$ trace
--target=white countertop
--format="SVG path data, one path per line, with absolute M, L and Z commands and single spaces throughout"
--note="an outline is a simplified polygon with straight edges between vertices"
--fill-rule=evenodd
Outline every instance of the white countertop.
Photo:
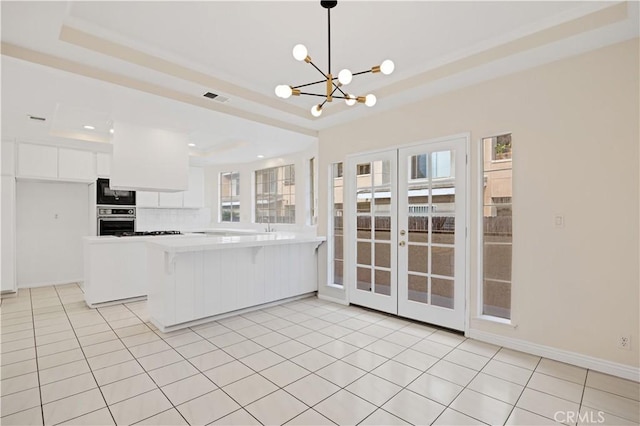
M 216 236 L 211 235 L 207 236 L 200 235 L 194 236 L 191 233 L 191 238 L 161 238 L 156 237 L 147 240 L 148 243 L 165 251 L 173 253 L 182 252 L 249 247 L 257 247 L 270 245 L 289 244 L 308 243 L 312 242 L 321 243 L 327 238 L 308 235 L 283 232 L 275 232 L 273 233 L 265 233 L 250 235 Z
M 154 236 L 131 236 L 127 237 L 105 236 L 89 236 L 83 237 L 84 242 L 90 244 L 116 244 L 149 243 L 160 247 L 168 252 L 180 252 L 221 249 L 233 247 L 247 247 L 282 244 L 290 244 L 312 242 L 323 242 L 327 238 L 310 235 L 287 232 L 281 232 L 261 233 L 253 231 L 244 231 L 232 230 L 232 232 L 240 235 L 216 235 L 216 233 L 226 231 L 218 229 L 206 229 L 198 232 L 209 232 L 209 234 L 197 233 L 186 233 L 178 235 Z

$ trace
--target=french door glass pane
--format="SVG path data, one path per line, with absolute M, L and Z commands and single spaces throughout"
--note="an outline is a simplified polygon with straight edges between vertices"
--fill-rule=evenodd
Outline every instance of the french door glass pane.
M 454 307 L 454 280 L 443 279 L 432 277 L 431 280 L 431 304 L 437 306 L 453 309 Z
M 375 293 L 389 296 L 391 293 L 390 288 L 391 290 L 391 271 L 385 270 L 375 269 L 375 273 L 374 277 L 375 281 Z
M 357 216 L 357 239 L 371 239 L 372 234 L 371 227 L 371 216 Z
M 428 277 L 410 274 L 408 276 L 408 299 L 412 301 L 423 303 L 428 303 Z
M 417 302 L 453 309 L 454 280 L 443 277 L 454 277 L 455 209 L 455 176 L 454 171 L 455 152 L 447 150 L 443 151 L 413 155 L 407 159 L 407 201 L 408 209 L 407 264 L 408 299 Z
M 409 244 L 408 251 L 408 272 L 415 272 L 428 273 L 428 253 L 429 247 L 425 245 L 419 245 Z
M 365 242 L 357 241 L 357 263 L 360 265 L 371 265 L 371 242 Z
M 391 267 L 391 173 L 391 166 L 389 160 L 377 160 L 356 164 L 356 235 L 357 289 L 384 295 L 391 295 L 391 271 L 386 269 Z M 375 264 L 376 270 L 371 266 Z
M 357 267 L 357 290 L 371 291 L 371 269 L 367 268 Z
M 375 240 L 384 240 L 389 241 L 391 237 L 390 233 L 391 231 L 391 216 L 375 216 Z
M 447 247 L 431 246 L 431 257 L 432 261 L 431 266 L 431 273 L 435 275 L 453 277 L 454 275 L 454 247 Z
M 374 248 L 375 254 L 375 266 L 387 268 L 390 268 L 391 264 L 391 243 L 376 243 Z
M 432 242 L 438 244 L 454 244 L 455 240 L 455 217 L 451 216 L 435 216 L 431 218 L 432 228 Z

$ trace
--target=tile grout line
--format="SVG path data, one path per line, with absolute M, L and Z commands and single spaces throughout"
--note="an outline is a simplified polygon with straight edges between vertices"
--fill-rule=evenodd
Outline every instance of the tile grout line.
M 116 336 L 118 341 L 119 341 L 142 369 L 144 372 L 137 375 L 145 374 L 154 384 L 156 388 L 130 397 L 112 404 L 115 405 L 148 393 L 152 392 L 157 389 L 159 390 L 169 403 L 174 410 L 184 419 L 187 424 L 190 424 L 176 407 L 170 399 L 149 373 L 149 371 L 141 364 L 136 356 L 132 353 L 127 345 L 123 341 L 109 322 L 100 311 L 97 307 L 96 310 L 103 319 L 107 325 Z M 155 413 L 148 417 L 134 421 L 137 423 L 146 420 L 167 410 L 160 411 L 162 412 Z M 122 303 L 125 308 L 134 314 L 134 316 L 144 324 L 145 324 L 138 316 L 138 315 L 129 308 L 126 304 Z M 117 425 L 109 404 L 107 406 L 116 426 Z M 120 380 L 125 380 L 135 376 L 131 376 Z
M 300 337 L 304 335 L 297 336 L 296 338 L 293 338 L 287 335 L 281 333 L 278 331 L 286 327 L 281 328 L 277 330 L 271 329 L 267 329 L 270 330 L 266 333 L 255 336 L 254 336 L 250 338 L 237 332 L 245 328 L 252 327 L 250 326 L 257 325 L 262 325 L 251 319 L 243 317 L 244 318 L 254 323 L 254 324 L 248 326 L 235 329 L 231 329 L 227 327 L 220 323 L 215 322 L 221 326 L 225 327 L 229 331 L 226 333 L 234 332 L 234 333 L 242 335 L 244 340 L 242 341 L 249 341 L 254 343 L 264 348 L 263 350 L 268 350 L 273 353 L 280 355 L 273 351 L 271 351 L 271 348 L 265 347 L 258 343 L 254 341 L 254 339 L 263 335 L 266 334 L 273 332 L 280 335 L 285 336 L 289 341 L 292 340 L 296 342 L 301 344 L 306 345 L 306 344 L 297 340 Z M 225 353 L 231 356 L 232 359 L 241 363 L 241 364 L 246 366 L 255 373 L 268 380 L 270 380 L 263 376 L 262 376 L 261 371 L 263 371 L 274 366 L 280 364 L 285 362 L 283 361 L 290 361 L 297 365 L 299 365 L 300 364 L 295 363 L 292 359 L 296 357 L 304 354 L 309 352 L 313 350 L 318 350 L 318 347 L 312 347 L 307 351 L 303 352 L 292 357 L 288 357 L 279 363 L 278 363 L 259 371 L 256 371 L 252 368 L 243 362 L 242 359 L 243 359 L 254 354 L 250 354 L 241 358 L 237 358 L 224 350 L 224 347 L 218 347 L 217 345 L 213 344 L 213 345 L 216 349 L 213 350 L 221 350 Z M 337 338 L 333 336 L 335 335 L 330 335 L 322 333 L 319 329 L 308 329 L 312 333 L 316 332 L 324 335 L 333 340 L 330 341 L 332 342 L 328 342 L 325 344 L 338 341 L 345 344 L 350 344 L 350 343 L 342 341 L 341 339 L 356 332 L 357 331 L 361 330 L 361 329 L 378 323 L 385 320 L 387 318 L 379 318 L 374 322 L 366 321 L 370 323 L 364 327 L 362 327 L 359 329 L 353 329 L 349 328 L 350 332 Z M 389 360 L 394 360 L 395 356 L 405 352 L 417 344 L 421 341 L 426 340 L 428 336 L 426 336 L 422 338 L 417 342 L 410 346 L 399 345 L 404 347 L 404 349 L 398 354 L 391 358 L 387 358 L 384 362 L 370 371 L 364 370 L 362 371 L 365 371 L 365 375 L 370 373 L 377 377 L 381 377 L 371 372 L 382 365 L 386 364 Z M 531 373 L 527 382 L 523 387 L 523 390 L 513 406 L 512 410 L 510 411 L 510 415 L 506 418 L 508 419 L 511 414 L 514 410 L 517 403 L 521 397 L 524 392 L 524 390 L 528 388 L 527 386 L 531 380 L 534 373 L 536 373 L 536 370 L 540 364 L 540 363 L 543 358 L 540 358 L 537 363 L 533 370 L 529 370 L 532 372 Z M 345 327 L 340 325 L 339 321 L 337 322 L 327 321 L 322 318 L 333 313 L 340 313 L 338 312 L 342 309 L 339 309 L 331 311 L 327 310 L 328 312 L 325 314 L 321 314 L 321 316 L 315 316 L 309 319 L 309 320 L 315 318 L 319 319 L 323 321 L 326 321 L 331 324 L 326 327 L 330 327 L 334 325 L 343 327 Z M 404 328 L 408 326 L 406 325 L 398 329 L 391 329 L 390 327 L 391 333 L 383 337 L 379 337 L 375 340 L 367 345 L 368 346 L 380 340 L 385 340 L 385 342 L 394 343 L 396 343 L 385 339 L 386 336 L 391 335 L 397 332 L 402 332 L 403 327 Z M 459 348 L 459 345 L 463 342 L 459 342 L 457 346 L 452 347 L 452 349 L 441 357 L 440 356 L 436 362 L 436 363 L 444 359 L 447 355 L 453 351 L 453 350 L 458 349 L 462 351 L 469 352 L 464 349 Z M 30 299 L 31 309 L 31 318 L 34 329 L 34 339 L 36 339 L 35 332 L 35 314 L 33 308 L 33 299 Z M 190 360 L 183 355 L 177 350 L 180 346 L 172 347 L 174 346 L 168 345 L 176 352 L 185 360 L 191 365 L 193 366 L 193 365 Z M 469 384 L 474 380 L 474 378 L 478 376 L 481 371 L 482 373 L 482 369 L 481 369 L 477 371 L 477 372 L 471 380 L 467 385 L 463 387 L 463 389 L 456 395 L 458 395 L 463 391 L 468 388 Z M 121 337 L 116 333 L 115 332 L 115 328 L 114 330 L 109 322 L 110 321 L 106 321 L 107 325 L 116 335 L 117 340 L 120 340 L 122 344 L 123 343 Z M 147 325 L 148 329 L 150 327 L 143 321 L 141 319 L 137 314 L 137 313 L 130 308 L 124 304 L 121 305 L 126 307 L 125 308 L 134 313 L 135 316 L 142 321 L 143 324 Z M 583 407 L 582 402 L 583 404 L 582 398 L 584 397 L 584 393 L 586 389 L 586 377 L 585 375 L 585 380 L 583 385 L 581 403 L 580 401 L 579 407 Z M 199 334 L 197 330 L 192 330 L 194 329 L 189 328 L 190 331 L 196 334 L 201 338 L 211 343 L 208 339 Z M 69 319 L 68 312 L 63 302 L 61 306 L 63 310 L 63 311 L 69 321 Z M 360 347 L 356 345 L 353 345 L 357 348 L 355 352 L 359 351 L 360 350 L 364 350 L 368 352 L 372 352 L 370 350 L 366 349 L 365 350 L 366 346 L 364 347 Z M 312 408 L 324 400 L 321 400 L 321 401 L 317 403 L 313 406 L 309 406 L 303 402 L 304 405 L 308 407 L 306 411 L 310 409 L 315 411 L 316 412 L 318 411 Z M 349 355 L 346 355 L 341 358 L 337 358 L 336 360 L 331 363 L 325 366 L 321 367 L 324 368 L 334 363 L 339 360 L 344 360 L 342 359 Z M 243 409 L 247 411 L 244 405 L 238 404 L 241 407 L 236 410 L 232 412 L 233 413 L 237 411 L 239 411 Z M 399 392 L 407 388 L 414 381 L 418 379 L 416 378 L 408 384 L 402 388 Z M 537 391 L 554 397 L 556 398 L 563 399 L 564 399 L 551 394 L 546 393 L 548 392 Z M 553 376 L 554 375 L 548 375 L 544 373 L 540 373 L 540 374 L 562 380 L 561 378 Z M 498 401 L 505 402 L 489 395 L 481 394 L 483 395 L 496 400 Z M 343 387 L 339 388 L 351 393 L 350 391 L 346 390 L 347 389 L 345 388 L 351 384 L 351 382 Z M 203 371 L 198 368 L 194 366 L 197 371 L 202 374 L 206 376 Z M 492 360 L 496 356 L 499 351 L 498 351 L 491 357 L 490 357 L 488 362 Z M 277 315 L 271 314 L 269 314 L 275 316 L 279 319 L 285 320 L 286 322 L 286 319 Z M 509 363 L 511 362 L 506 362 L 506 364 L 514 366 L 520 367 L 520 365 Z M 349 316 L 349 319 L 354 318 L 352 319 L 357 319 L 358 315 L 351 315 L 353 316 Z M 620 396 L 618 395 L 604 390 L 601 392 L 603 392 L 617 396 Z M 72 323 L 71 325 L 72 327 L 77 341 L 77 335 L 75 332 L 75 328 Z M 353 394 L 355 396 L 368 402 L 368 404 L 372 402 L 368 401 L 361 397 L 357 395 Z M 307 377 L 312 374 L 316 375 L 316 372 L 309 372 L 311 373 L 306 375 L 303 377 Z M 81 349 L 86 361 L 88 361 L 83 349 L 79 348 Z M 150 331 L 154 332 L 157 336 L 159 334 L 155 331 L 156 330 L 150 328 Z M 419 376 L 428 372 L 428 369 L 421 372 Z M 296 312 L 297 313 L 303 313 L 302 311 L 296 310 L 291 309 L 291 310 Z M 56 294 L 58 294 L 58 298 L 59 300 L 59 295 L 58 290 L 59 289 L 55 288 Z M 406 366 L 411 367 L 410 365 L 399 362 L 401 361 L 396 361 Z M 161 341 L 162 341 L 166 342 L 164 338 L 161 337 L 163 336 L 159 336 Z M 50 308 L 53 306 L 44 306 L 46 307 L 42 307 L 42 309 Z M 279 390 L 280 389 L 284 390 L 284 387 L 281 387 L 276 384 Z M 382 409 L 382 407 L 375 404 L 372 404 L 375 406 L 380 409 Z M 465 367 L 464 365 L 460 364 L 454 362 L 456 365 Z M 359 368 L 360 367 L 354 366 L 356 365 L 348 364 L 351 366 L 355 368 Z M 270 393 L 258 399 L 258 400 L 263 398 L 271 394 L 272 393 Z M 104 319 L 106 319 L 102 313 L 100 313 L 101 317 Z M 44 404 L 42 402 L 42 398 L 41 401 L 41 411 Z M 353 381 L 355 382 L 364 376 L 364 375 Z M 299 380 L 303 380 L 301 378 L 291 383 L 294 383 Z M 301 366 L 300 367 L 308 371 L 306 368 L 300 365 Z M 40 370 L 38 368 L 38 381 L 39 379 L 39 372 Z M 197 356 L 203 355 L 209 352 L 205 352 L 204 354 L 196 355 Z M 129 347 L 125 345 L 125 349 L 129 349 Z M 486 373 L 484 373 L 493 377 L 497 377 Z M 57 352 L 59 353 L 63 353 L 67 351 L 61 351 L 63 352 Z M 450 404 L 446 407 L 450 409 Z M 50 344 L 59 343 L 57 342 L 53 342 Z M 335 394 L 336 393 L 332 393 L 329 397 Z M 384 405 L 388 400 L 381 404 Z M 386 317 L 393 318 L 395 317 L 390 316 Z M 175 408 L 175 407 L 172 402 L 172 407 Z M 633 401 L 633 399 L 631 398 L 626 398 L 629 399 Z M 185 378 L 177 380 L 183 380 L 187 378 Z M 380 379 L 384 380 L 388 379 L 382 378 Z M 47 313 L 46 312 L 42 315 L 46 315 Z M 436 364 L 434 363 L 433 365 L 428 368 L 430 368 L 434 365 Z M 143 371 L 145 371 L 146 373 L 146 371 L 143 367 Z M 228 383 L 230 384 L 224 385 L 227 386 L 232 383 Z M 153 415 L 156 415 L 161 413 L 157 413 Z M 321 307 L 319 306 L 315 306 L 319 308 Z M 146 343 L 144 343 L 140 345 L 144 345 Z M 226 345 L 228 346 L 232 346 L 233 344 L 231 345 Z M 36 363 L 37 361 L 37 355 L 36 357 Z M 137 360 L 137 357 L 133 358 Z M 21 375 L 19 375 L 15 377 L 19 377 Z M 289 386 L 290 383 L 285 386 Z M 307 327 L 302 326 L 306 329 Z M 24 373 L 27 374 L 32 374 L 30 373 Z M 521 387 L 522 385 L 517 384 Z M 435 331 L 431 333 L 432 335 Z M 221 386 L 219 388 L 222 390 Z M 540 415 L 541 414 L 535 413 L 536 414 Z M 368 415 L 365 419 L 369 417 Z M 41 298 L 44 299 L 48 299 L 46 298 Z M 375 336 L 370 336 L 373 337 L 377 337 Z M 187 346 L 185 345 L 180 345 L 183 346 Z M 64 364 L 59 364 L 62 365 L 66 365 Z M 56 312 L 52 312 L 50 313 L 54 313 Z M 125 328 L 127 327 L 123 327 L 121 328 Z M 96 334 L 98 333 L 94 333 L 92 334 Z M 217 336 L 213 336 L 211 337 L 215 337 Z M 139 345 L 135 345 L 133 346 L 137 346 Z M 325 352 L 319 351 L 323 353 Z M 179 361 L 177 362 L 181 362 L 183 361 Z M 161 368 L 163 367 L 159 367 L 157 368 Z M 206 370 L 204 371 L 208 371 L 210 370 Z M 447 379 L 443 379 L 441 380 L 445 380 Z M 511 382 L 507 380 L 507 381 L 511 383 Z M 176 382 L 172 382 L 170 383 L 174 383 Z M 286 390 L 284 391 L 288 393 Z M 393 395 L 397 395 L 397 393 Z M 294 398 L 296 397 L 292 395 Z M 392 395 L 392 397 L 390 399 L 394 397 Z M 231 414 L 231 413 L 227 414 L 227 415 Z M 345 362 L 346 364 L 346 361 L 342 361 Z M 201 396 L 196 397 L 197 398 Z M 251 402 L 252 403 L 256 401 Z M 56 353 L 52 354 L 53 355 Z M 485 365 L 486 367 L 486 362 Z M 95 375 L 94 378 L 95 380 Z M 340 390 L 336 391 L 337 392 Z M 43 418 L 44 420 L 44 415 Z M 437 417 L 436 420 L 437 422 Z
M 75 329 L 64 304 L 63 305 L 62 300 L 60 300 L 62 307 L 69 322 L 71 324 L 72 330 L 78 341 L 78 344 L 82 353 L 84 357 L 84 361 L 86 362 L 90 372 L 100 394 L 101 395 L 106 407 L 108 408 L 107 402 L 103 392 L 99 385 L 94 373 L 89 363 L 86 355 L 83 348 L 78 339 Z M 85 415 L 90 413 L 86 413 L 79 416 L 77 416 L 71 419 L 63 420 L 63 422 L 71 420 Z M 115 424 L 117 424 L 110 410 L 108 410 L 111 417 Z M 57 287 L 53 286 L 57 295 L 58 293 Z
M 543 358 L 539 356 L 539 359 L 531 373 L 527 381 L 524 385 L 522 390 L 520 394 L 513 405 L 513 407 L 509 414 L 509 415 L 505 421 L 506 422 L 512 414 L 525 391 L 527 388 L 528 390 L 528 385 L 533 377 L 534 374 L 536 370 L 540 364 Z M 546 418 L 547 417 L 539 413 L 533 413 L 538 415 Z M 523 408 L 519 407 L 517 407 L 521 409 Z M 529 410 L 524 410 L 527 411 Z
M 35 328 L 36 328 L 34 315 L 33 310 L 33 301 L 31 293 L 31 289 L 29 289 L 29 296 L 31 308 L 31 315 L 33 323 L 32 322 L 34 333 L 33 339 L 34 345 L 35 359 L 38 384 L 39 395 L 40 403 L 40 408 L 42 419 L 42 424 L 45 425 L 44 414 L 44 404 L 42 398 L 42 388 L 40 380 L 40 372 L 38 358 L 37 340 L 36 339 Z

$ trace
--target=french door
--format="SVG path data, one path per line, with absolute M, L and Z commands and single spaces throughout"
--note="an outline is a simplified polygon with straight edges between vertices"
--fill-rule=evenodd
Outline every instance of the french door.
M 459 330 L 464 330 L 465 300 L 466 226 L 466 138 L 457 138 L 399 149 L 353 156 L 348 159 L 346 174 L 349 183 L 347 200 L 351 203 L 347 211 L 349 222 L 348 254 L 349 258 L 349 302 L 382 311 Z

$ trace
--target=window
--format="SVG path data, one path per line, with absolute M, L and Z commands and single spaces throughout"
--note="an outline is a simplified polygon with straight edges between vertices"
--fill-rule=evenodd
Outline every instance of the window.
M 483 246 L 482 255 L 482 314 L 507 319 L 511 318 L 512 255 L 512 183 L 511 134 L 507 134 L 483 139 L 483 228 L 482 242 Z
M 343 191 L 344 185 L 342 169 L 343 162 L 331 164 L 330 175 L 330 183 L 329 204 L 331 207 L 329 230 L 333 234 L 330 240 L 330 251 L 329 256 L 330 262 L 329 267 L 330 271 L 329 276 L 329 281 L 335 285 L 342 286 L 344 273 L 343 226 Z
M 317 225 L 317 216 L 316 207 L 317 203 L 316 196 L 316 190 L 315 167 L 315 158 L 311 158 L 309 161 L 309 177 L 310 195 L 309 199 L 310 215 L 310 225 Z
M 274 167 L 255 171 L 255 223 L 295 223 L 295 170 L 294 165 L 285 165 L 287 166 Z
M 506 134 L 492 138 L 491 137 L 492 149 L 492 161 L 500 161 L 511 160 L 511 134 Z
M 219 179 L 220 185 L 220 222 L 238 222 L 240 221 L 239 172 L 222 172 Z
M 443 151 L 439 152 L 435 152 L 431 154 L 431 161 L 432 179 L 452 177 L 452 162 L 453 160 L 450 151 Z M 411 157 L 411 180 L 427 179 L 427 154 L 419 154 Z
M 357 166 L 357 175 L 367 175 L 371 173 L 371 168 L 370 164 L 361 164 Z

